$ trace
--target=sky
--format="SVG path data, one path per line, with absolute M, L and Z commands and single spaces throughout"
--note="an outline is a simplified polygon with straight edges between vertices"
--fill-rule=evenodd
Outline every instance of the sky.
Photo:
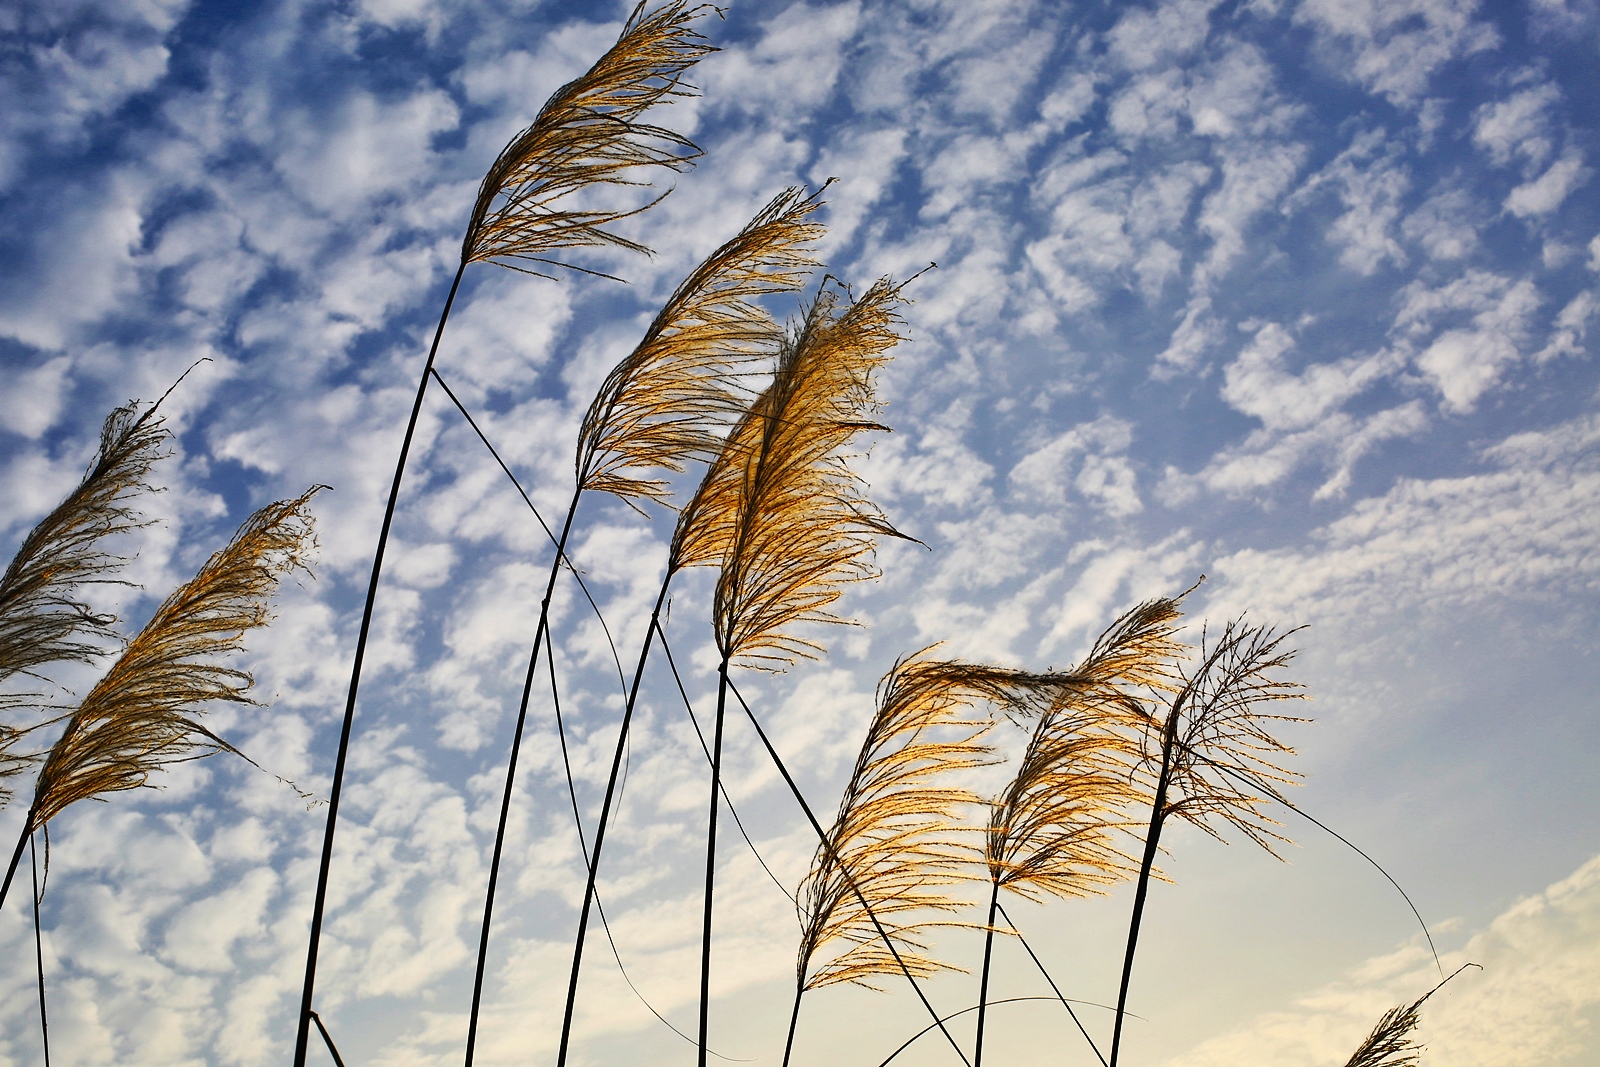
M 910 278 L 902 341 L 879 380 L 884 425 L 854 462 L 905 541 L 879 546 L 880 578 L 848 589 L 824 659 L 739 679 L 815 807 L 831 811 L 871 714 L 875 683 L 899 657 L 938 641 L 948 655 L 1024 667 L 1069 666 L 1126 607 L 1207 580 L 1185 602 L 1192 629 L 1238 617 L 1297 631 L 1291 676 L 1312 696 L 1282 732 L 1305 779 L 1295 803 L 1381 863 L 1426 920 L 1440 963 L 1400 893 L 1349 846 L 1284 809 L 1282 862 L 1238 837 L 1171 831 L 1141 937 L 1123 1063 L 1175 1067 L 1340 1065 L 1383 1012 L 1475 962 L 1426 1004 L 1420 1031 L 1428 1067 L 1573 1067 L 1600 1059 L 1600 656 L 1600 184 L 1600 6 L 1592 0 L 1143 0 L 1131 3 L 735 0 L 698 24 L 717 48 L 689 76 L 701 93 L 651 114 L 704 150 L 625 231 L 657 253 L 593 252 L 579 262 L 627 281 L 468 268 L 438 365 L 547 519 L 566 507 L 577 423 L 599 383 L 690 269 L 783 188 L 827 181 L 820 259 L 850 285 Z M 56 819 L 41 919 L 54 1058 L 70 1064 L 270 1064 L 289 1056 L 338 727 L 372 551 L 401 434 L 480 178 L 503 144 L 615 40 L 628 5 L 507 0 L 19 0 L 0 8 L 0 546 L 8 555 L 89 464 L 105 414 L 131 397 L 151 401 L 202 358 L 162 407 L 174 437 L 120 586 L 93 594 L 134 628 L 255 508 L 321 483 L 314 574 L 285 584 L 274 624 L 248 640 L 260 707 L 212 709 L 207 722 L 264 768 L 217 755 Z M 338 834 L 316 1005 L 348 1063 L 410 1067 L 458 1062 L 504 761 L 550 548 L 513 486 L 437 389 L 426 400 L 379 595 Z M 689 1063 L 696 1015 L 707 764 L 669 673 L 651 665 L 601 889 L 617 951 L 591 939 L 573 1062 Z M 552 1062 L 583 869 L 544 681 L 532 702 L 489 958 L 479 1063 Z M 719 1062 L 779 1062 L 798 932 L 790 899 L 815 842 L 750 730 L 729 724 L 726 785 L 751 841 L 723 833 L 710 1032 Z M 1123 884 L 1104 897 L 1007 908 L 1098 1041 L 1107 1033 L 1132 895 Z M 581 505 L 572 551 L 626 660 L 641 641 L 673 518 L 596 498 Z M 621 699 L 604 631 L 564 581 L 552 624 L 570 756 L 587 834 L 597 812 Z M 796 1061 L 876 1064 L 927 1022 L 905 988 L 808 995 Z M 0 1065 L 40 1062 L 29 909 L 15 893 L 0 918 Z M 994 1008 L 989 1056 L 1095 1063 L 1058 1004 L 1034 1000 Z M 717 689 L 706 574 L 678 586 L 668 633 L 702 724 Z M 995 997 L 1046 997 L 1050 989 L 1015 941 L 1000 943 Z M 951 972 L 926 987 L 944 1012 L 976 1002 L 975 976 Z M 982 936 L 956 927 L 935 939 L 943 958 L 974 969 Z M 955 1064 L 950 1048 L 922 1038 L 897 1063 Z M 93 684 L 83 671 L 58 674 L 57 702 Z M 25 804 L 0 812 L 7 843 Z

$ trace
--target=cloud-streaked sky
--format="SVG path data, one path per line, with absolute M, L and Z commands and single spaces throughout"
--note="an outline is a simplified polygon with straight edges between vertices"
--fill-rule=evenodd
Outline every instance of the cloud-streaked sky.
M 883 546 L 880 580 L 850 590 L 827 660 L 744 680 L 815 803 L 830 809 L 862 735 L 877 679 L 902 654 L 940 640 L 951 654 L 1035 667 L 1070 664 L 1120 609 L 1206 576 L 1190 615 L 1295 625 L 1313 725 L 1285 728 L 1308 780 L 1297 801 L 1383 863 L 1429 920 L 1445 966 L 1477 962 L 1427 1005 L 1428 1065 L 1577 1067 L 1600 1056 L 1600 519 L 1600 56 L 1596 0 L 1164 0 L 1133 3 L 738 0 L 700 26 L 719 49 L 691 74 L 702 93 L 653 115 L 705 149 L 663 202 L 627 224 L 655 258 L 604 253 L 583 261 L 630 283 L 469 268 L 438 365 L 548 517 L 565 506 L 577 422 L 602 378 L 684 274 L 785 186 L 826 181 L 827 269 L 853 284 L 913 274 L 904 341 L 881 380 L 886 425 L 859 465 L 894 524 L 926 543 Z M 96 594 L 136 624 L 258 505 L 321 482 L 317 576 L 284 589 L 275 625 L 249 642 L 264 707 L 215 712 L 214 724 L 270 773 L 215 757 L 57 820 L 43 916 L 54 1056 L 64 1064 L 279 1064 L 289 1055 L 323 818 L 273 774 L 325 796 L 366 574 L 401 430 L 481 174 L 507 139 L 614 40 L 628 5 L 527 0 L 20 0 L 0 9 L 0 545 L 8 554 L 82 473 L 106 412 L 129 397 L 152 399 L 205 356 L 164 407 L 176 437 L 126 575 L 142 586 Z M 378 604 L 338 841 L 317 1006 L 352 1064 L 447 1065 L 459 1056 L 504 756 L 549 556 L 543 532 L 459 415 L 436 390 L 426 406 Z M 1248 845 L 1175 831 L 1141 940 L 1125 1063 L 1305 1066 L 1342 1063 L 1384 1009 L 1423 994 L 1438 977 L 1414 918 L 1382 876 L 1315 826 L 1279 813 L 1296 845 L 1281 864 Z M 664 664 L 653 665 L 602 895 L 629 979 L 656 1010 L 692 1033 L 697 993 L 705 760 Z M 511 829 L 478 1054 L 484 1065 L 551 1060 L 582 873 L 548 700 L 539 693 Z M 725 838 L 711 1043 L 727 1057 L 778 1062 L 797 938 L 792 906 L 736 835 Z M 671 523 L 595 499 L 582 506 L 574 552 L 626 657 L 641 639 Z M 580 800 L 593 822 L 620 704 L 609 649 L 574 588 L 561 587 L 554 631 Z M 1112 1002 L 1131 893 L 1010 910 L 1069 997 Z M 629 992 L 604 941 L 591 941 L 578 1029 L 580 1061 L 678 1063 L 694 1055 Z M 926 1021 L 893 984 L 885 994 L 832 989 L 807 1000 L 799 1061 L 874 1064 Z M 729 726 L 728 789 L 763 860 L 791 890 L 811 857 L 810 835 L 749 731 Z M 0 1065 L 39 1062 L 30 919 L 18 893 L 0 917 Z M 991 1055 L 1094 1062 L 1050 1003 L 996 1008 Z M 702 717 L 715 690 L 704 575 L 675 595 L 670 633 Z M 997 997 L 1049 993 L 1016 944 L 1001 944 Z M 928 987 L 949 1012 L 974 1002 L 976 980 L 957 973 Z M 982 941 L 959 929 L 940 935 L 939 950 L 973 967 Z M 950 1051 L 925 1038 L 898 1063 L 949 1064 Z

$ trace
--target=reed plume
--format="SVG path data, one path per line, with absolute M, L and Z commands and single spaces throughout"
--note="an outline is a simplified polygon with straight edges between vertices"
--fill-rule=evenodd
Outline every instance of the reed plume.
M 6 889 L 27 838 L 75 802 L 148 785 L 153 770 L 216 752 L 237 750 L 206 727 L 200 718 L 211 701 L 253 703 L 248 694 L 254 678 L 247 672 L 216 661 L 244 647 L 244 634 L 270 621 L 269 600 L 285 572 L 307 568 L 306 556 L 314 542 L 309 504 L 319 485 L 297 498 L 271 503 L 250 516 L 228 544 L 212 556 L 189 581 L 169 595 L 123 653 L 68 717 L 65 728 L 45 759 L 11 867 L 6 876 Z
M 1120 617 L 1099 637 L 1083 661 L 1072 670 L 1052 677 L 1047 685 L 1027 691 L 1028 703 L 1007 713 L 1020 722 L 1045 694 L 1049 701 L 1037 716 L 1013 778 L 991 802 L 983 852 L 991 887 L 978 1006 L 974 1067 L 980 1067 L 983 1055 L 989 977 L 1000 892 L 1003 888 L 1029 899 L 1094 895 L 1136 871 L 1136 862 L 1120 848 L 1115 835 L 1133 826 L 1132 809 L 1151 800 L 1130 770 L 1139 755 L 1128 734 L 1129 703 L 1140 692 L 1169 690 L 1173 681 L 1171 662 L 1182 646 L 1174 637 L 1180 599 L 1159 598 L 1142 603 Z
M 581 422 L 576 454 L 574 492 L 556 545 L 520 703 L 502 809 L 502 826 L 509 813 L 510 791 L 541 640 L 546 636 L 549 605 L 580 499 L 587 490 L 606 491 L 637 507 L 641 500 L 667 501 L 667 483 L 648 474 L 652 470 L 680 471 L 693 459 L 709 459 L 721 444 L 720 436 L 748 405 L 751 366 L 778 350 L 784 331 L 755 298 L 799 287 L 814 264 L 811 248 L 824 232 L 810 217 L 820 204 L 818 197 L 793 187 L 777 195 L 740 232 L 717 249 L 684 280 L 650 324 L 639 344 L 609 373 Z M 652 616 L 623 715 L 612 781 L 619 772 L 632 710 L 655 627 L 675 567 L 669 567 Z M 591 877 L 580 916 L 564 1035 L 570 1034 L 570 1016 L 593 893 Z M 480 937 L 479 990 L 500 847 L 497 833 L 484 931 Z M 609 782 L 589 866 L 597 865 L 614 786 Z M 475 1012 L 469 1016 L 469 1042 L 475 1041 Z M 563 1063 L 567 1045 L 564 1037 L 557 1063 Z
M 555 249 L 607 245 L 648 254 L 648 248 L 605 228 L 648 207 L 614 210 L 569 207 L 559 202 L 574 193 L 598 185 L 638 185 L 632 173 L 643 167 L 683 170 L 700 152 L 689 139 L 672 130 L 640 121 L 645 111 L 669 98 L 693 94 L 681 80 L 685 70 L 714 49 L 689 24 L 710 6 L 689 7 L 683 0 L 674 0 L 646 16 L 642 0 L 631 13 L 616 44 L 583 75 L 556 90 L 531 124 L 507 144 L 483 178 L 463 241 L 462 262 L 490 262 L 539 275 L 521 263 L 552 264 L 545 255 Z
M 652 468 L 681 473 L 690 460 L 709 461 L 719 450 L 724 432 L 747 410 L 753 394 L 745 385 L 756 361 L 769 359 L 783 337 L 781 327 L 754 298 L 798 288 L 816 263 L 811 251 L 825 229 L 808 218 L 821 202 L 795 186 L 778 195 L 735 236 L 699 265 L 666 302 L 635 349 L 609 373 L 581 423 L 576 462 L 576 484 L 583 490 L 607 491 L 625 500 L 644 499 L 665 503 L 667 485 L 662 479 L 643 477 L 639 471 Z
M 15 675 L 35 674 L 40 667 L 54 662 L 90 662 L 118 639 L 112 616 L 98 613 L 75 595 L 80 584 L 108 581 L 124 561 L 104 549 L 105 540 L 143 525 L 131 506 L 131 497 L 152 490 L 146 479 L 168 436 L 154 405 L 142 412 L 134 401 L 113 410 L 102 426 L 98 455 L 76 488 L 26 536 L 0 581 L 0 683 Z M 14 792 L 7 782 L 35 764 L 34 756 L 19 749 L 29 731 L 0 721 L 0 810 L 8 804 Z M 31 703 L 31 695 L 0 692 L 0 712 Z
M 1413 1034 L 1420 1021 L 1420 1007 L 1436 992 L 1467 968 L 1479 966 L 1474 963 L 1467 963 L 1458 968 L 1426 993 L 1411 1003 L 1400 1005 L 1385 1012 L 1372 1031 L 1348 1060 L 1344 1067 L 1412 1067 L 1419 1063 L 1423 1047 L 1414 1040 Z
M 946 890 L 965 880 L 970 847 L 955 838 L 958 809 L 978 800 L 970 791 L 947 784 L 948 775 L 984 764 L 990 750 L 981 740 L 989 721 L 967 718 L 982 669 L 925 659 L 925 652 L 898 662 L 879 684 L 877 709 L 843 794 L 835 820 L 818 846 L 812 866 L 796 893 L 801 933 L 796 965 L 796 989 L 783 1062 L 790 1060 L 803 992 L 831 984 L 852 983 L 872 988 L 876 976 L 904 973 L 922 978 L 955 967 L 928 954 L 918 932 L 954 921 L 946 917 L 964 904 Z M 818 952 L 834 945 L 841 950 L 813 969 Z M 883 938 L 891 938 L 899 944 L 892 952 Z
M 112 617 L 97 613 L 73 594 L 80 584 L 106 580 L 124 561 L 107 553 L 103 541 L 143 525 L 131 508 L 130 498 L 151 488 L 146 479 L 168 436 L 154 406 L 142 412 L 134 401 L 113 410 L 102 427 L 98 456 L 75 489 L 27 535 L 0 581 L 0 680 L 57 661 L 90 662 L 105 650 L 102 643 L 117 640 Z M 17 700 L 14 696 L 0 695 L 0 704 Z
M 1291 661 L 1295 651 L 1282 646 L 1293 630 L 1283 633 L 1238 619 L 1228 622 L 1214 641 L 1203 633 L 1196 668 L 1181 675 L 1181 684 L 1165 695 L 1164 707 L 1131 706 L 1142 721 L 1140 770 L 1155 783 L 1121 980 L 1109 1067 L 1116 1067 L 1133 959 L 1155 855 L 1166 820 L 1177 816 L 1220 840 L 1223 826 L 1233 826 L 1272 855 L 1288 839 L 1276 831 L 1264 807 L 1280 796 L 1280 788 L 1300 778 L 1278 761 L 1294 752 L 1271 733 L 1277 723 L 1306 720 L 1264 712 L 1263 705 L 1305 696 L 1301 686 L 1272 676 Z
M 827 610 L 841 594 L 842 584 L 874 574 L 868 558 L 876 535 L 898 535 L 865 496 L 863 483 L 846 463 L 845 451 L 860 432 L 877 428 L 873 375 L 900 338 L 896 330 L 900 288 L 884 278 L 841 309 L 838 294 L 824 287 L 781 352 L 772 381 L 731 433 L 682 513 L 670 549 L 671 566 L 718 565 L 719 574 L 714 597 L 714 634 L 720 657 L 717 707 L 713 739 L 702 944 L 699 1063 L 704 1067 L 707 1054 L 710 966 L 721 755 L 730 664 L 774 668 L 821 652 L 820 644 L 792 632 L 796 624 L 843 621 Z
M 673 0 L 647 15 L 642 2 L 632 12 L 615 44 L 585 74 L 557 90 L 528 127 L 507 144 L 481 182 L 463 239 L 461 258 L 440 315 L 416 391 L 386 503 L 359 628 L 336 757 L 312 914 L 293 1065 L 305 1067 L 312 1017 L 317 960 L 343 780 L 365 652 L 394 511 L 421 410 L 450 311 L 469 262 L 492 262 L 529 273 L 543 274 L 527 264 L 570 266 L 548 259 L 547 253 L 563 248 L 607 246 L 645 253 L 647 248 L 606 228 L 651 206 L 616 211 L 572 206 L 565 198 L 596 185 L 636 185 L 638 168 L 684 169 L 699 152 L 682 134 L 640 120 L 654 104 L 691 92 L 681 79 L 688 67 L 712 50 L 690 24 L 711 8 Z M 471 1065 L 478 997 L 475 993 L 466 1062 Z

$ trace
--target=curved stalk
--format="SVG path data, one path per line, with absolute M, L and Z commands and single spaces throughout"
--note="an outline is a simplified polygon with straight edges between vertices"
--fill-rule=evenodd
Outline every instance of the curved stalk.
M 584 897 L 580 912 L 558 1053 L 558 1067 L 564 1067 L 569 1049 L 570 1035 L 588 922 L 595 895 L 598 868 L 622 764 L 624 759 L 632 716 L 646 663 L 672 576 L 670 571 L 663 582 L 651 615 L 631 686 L 628 693 L 589 861 Z
M 718 670 L 719 680 L 717 706 L 713 733 L 711 794 L 708 821 L 706 880 L 704 900 L 699 1018 L 698 1067 L 707 1067 L 710 966 L 716 856 L 716 837 L 721 781 L 720 776 L 728 677 L 729 656 L 724 655 Z
M 28 844 L 33 826 L 34 811 L 30 809 L 29 816 L 25 819 L 3 881 L 0 885 L 0 906 L 3 906 L 19 864 L 24 847 Z
M 801 979 L 797 984 L 791 1013 L 783 1058 L 782 1067 L 789 1067 L 796 1032 L 801 1000 L 804 990 L 804 983 Z
M 44 1066 L 50 1067 L 50 1054 L 42 953 L 42 937 L 40 923 L 40 898 L 37 857 L 31 832 L 28 837 L 33 880 L 33 921 L 35 936 L 36 960 Z
M 556 545 L 556 551 L 541 604 L 533 646 L 525 676 L 513 737 L 492 855 L 476 965 L 464 1062 L 466 1067 L 471 1067 L 474 1054 L 494 902 L 517 766 L 531 693 L 543 640 L 547 631 L 549 607 L 582 490 L 581 484 L 575 491 Z
M 849 884 L 874 927 L 934 1022 L 930 1027 L 937 1027 L 965 1067 L 972 1067 L 961 1047 L 944 1025 L 944 1020 L 932 1006 L 922 988 L 905 963 L 893 941 L 852 879 Z M 740 704 L 768 754 L 820 840 L 832 852 L 827 833 L 809 805 L 798 785 L 750 707 L 732 682 L 728 681 L 728 686 Z
M 406 463 L 442 335 L 468 261 L 464 256 L 454 278 L 436 328 L 425 366 L 421 374 L 389 493 L 373 563 L 356 646 L 329 799 L 329 807 L 314 899 L 301 1006 L 297 1026 L 294 1067 L 305 1067 L 307 1054 L 316 969 L 337 818 L 361 673 L 383 561 Z
M 1169 715 L 1163 731 L 1162 763 L 1154 798 L 1150 823 L 1140 867 L 1117 1003 L 1112 1044 L 1109 1056 L 1109 1067 L 1117 1067 L 1123 1022 L 1139 930 L 1154 862 L 1164 821 L 1164 810 L 1171 777 L 1172 755 L 1182 703 L 1180 698 Z
M 987 1002 L 995 924 L 999 901 L 1000 881 L 995 877 L 992 881 L 991 900 L 985 930 L 985 940 L 978 1006 L 973 1067 L 981 1067 L 983 1051 Z

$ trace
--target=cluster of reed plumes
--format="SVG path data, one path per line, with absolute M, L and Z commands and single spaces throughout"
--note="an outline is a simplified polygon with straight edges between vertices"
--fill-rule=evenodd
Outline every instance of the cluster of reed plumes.
M 77 487 L 26 536 L 0 581 L 0 683 L 25 678 L 49 685 L 51 668 L 67 664 L 89 665 L 116 652 L 112 664 L 75 705 L 63 709 L 38 693 L 9 687 L 0 700 L 0 809 L 15 799 L 15 782 L 34 770 L 32 797 L 0 888 L 0 906 L 9 893 L 25 847 L 58 816 L 74 803 L 152 784 L 154 771 L 218 751 L 241 753 L 201 721 L 214 701 L 250 704 L 253 677 L 227 661 L 244 647 L 244 634 L 270 622 L 270 600 L 284 574 L 306 568 L 314 540 L 309 503 L 320 487 L 258 509 L 194 576 L 164 599 L 138 633 L 124 640 L 113 617 L 89 606 L 86 586 L 112 582 L 125 559 L 113 553 L 118 537 L 142 527 L 135 498 L 151 490 L 149 474 L 164 454 L 167 438 L 158 403 L 144 407 L 133 401 L 111 412 L 102 430 L 98 455 Z M 41 1019 L 46 1018 L 42 951 L 36 943 Z M 36 941 L 40 887 L 35 865 L 33 900 Z M 41 751 L 32 745 L 55 735 Z
M 585 494 L 606 493 L 641 512 L 674 506 L 675 482 L 701 474 L 678 507 L 665 567 L 622 707 L 602 805 L 584 847 L 585 874 L 556 1061 L 566 1067 L 592 914 L 603 914 L 597 886 L 634 715 L 653 649 L 670 656 L 665 613 L 674 579 L 689 568 L 715 569 L 709 626 L 717 656 L 717 700 L 708 741 L 705 880 L 696 1043 L 701 1067 L 710 1055 L 712 954 L 725 730 L 730 711 L 748 718 L 818 838 L 813 863 L 794 889 L 799 931 L 785 1064 L 795 1055 L 804 994 L 828 985 L 912 989 L 959 1060 L 982 1064 L 996 937 L 1026 941 L 1004 913 L 1007 894 L 1036 902 L 1095 895 L 1131 882 L 1133 905 L 1111 1034 L 1097 1041 L 1057 989 L 1075 1031 L 1105 1067 L 1117 1065 L 1140 927 L 1164 828 L 1175 818 L 1218 836 L 1233 830 L 1270 851 L 1285 840 L 1271 814 L 1292 782 L 1279 703 L 1302 695 L 1282 674 L 1292 655 L 1285 633 L 1238 618 L 1187 643 L 1179 632 L 1185 593 L 1145 601 L 1116 620 L 1071 670 L 1037 670 L 945 660 L 931 647 L 901 658 L 884 677 L 832 823 L 820 822 L 734 678 L 739 670 L 780 670 L 827 654 L 825 639 L 846 586 L 875 576 L 875 544 L 903 536 L 871 498 L 854 462 L 864 435 L 882 429 L 875 378 L 902 337 L 906 282 L 883 277 L 856 288 L 827 275 L 802 298 L 786 326 L 768 305 L 805 289 L 819 264 L 821 190 L 784 189 L 683 279 L 587 407 L 578 431 L 570 505 L 548 531 L 553 548 L 516 714 L 489 867 L 465 1044 L 468 1067 L 476 1047 L 495 900 L 521 747 L 542 655 L 558 700 L 550 626 L 551 601 L 563 571 L 582 584 L 566 553 Z M 629 17 L 616 44 L 587 72 L 558 90 L 495 160 L 479 189 L 405 430 L 369 578 L 331 784 L 297 1029 L 295 1067 L 304 1067 L 313 1023 L 337 1060 L 333 1038 L 314 1009 L 318 956 L 342 791 L 365 654 L 395 508 L 425 397 L 436 383 L 493 453 L 493 447 L 440 370 L 440 343 L 467 266 L 487 262 L 543 277 L 561 268 L 604 273 L 551 256 L 588 247 L 646 253 L 624 224 L 661 198 L 619 208 L 591 198 L 644 184 L 643 173 L 685 170 L 700 150 L 679 132 L 644 121 L 651 108 L 692 92 L 683 77 L 711 48 L 693 27 L 710 10 L 675 0 Z M 259 511 L 192 581 L 173 593 L 61 727 L 42 764 L 13 869 L 29 836 L 73 801 L 145 784 L 153 767 L 231 747 L 197 717 L 209 700 L 245 701 L 249 676 L 216 660 L 266 619 L 265 600 L 282 574 L 304 563 L 310 493 Z M 137 523 L 129 507 L 162 444 L 159 422 L 128 407 L 108 420 L 100 461 L 76 493 L 28 539 L 0 589 L 0 677 L 56 660 L 90 660 L 113 629 L 72 592 L 116 565 L 96 546 Z M 938 954 L 939 942 L 981 938 L 974 1041 L 963 1045 L 928 998 L 926 979 L 963 968 Z M 1386 1017 L 1351 1065 L 1404 1064 L 1420 1001 Z M 32 767 L 23 729 L 0 725 L 0 776 Z

